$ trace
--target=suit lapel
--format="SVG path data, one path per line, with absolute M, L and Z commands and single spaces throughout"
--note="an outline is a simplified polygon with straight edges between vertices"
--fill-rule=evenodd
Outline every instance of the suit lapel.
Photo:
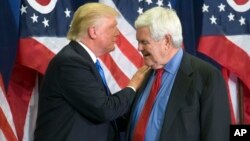
M 181 107 L 183 107 L 183 104 L 185 100 L 185 96 L 188 92 L 188 90 L 192 81 L 192 80 L 191 76 L 192 72 L 190 61 L 190 59 L 185 52 L 184 52 L 181 64 L 176 77 L 171 93 L 166 111 L 162 129 L 163 132 L 164 130 L 164 133 L 168 132 L 177 114 Z M 160 140 L 162 140 L 162 137 L 165 136 L 161 134 L 160 136 Z
M 90 56 L 84 48 L 79 44 L 75 41 L 71 41 L 69 44 L 70 48 L 71 48 L 85 60 L 90 66 L 92 70 L 92 71 L 95 75 L 99 83 L 102 85 L 102 80 L 101 76 L 100 76 L 98 71 L 93 61 Z

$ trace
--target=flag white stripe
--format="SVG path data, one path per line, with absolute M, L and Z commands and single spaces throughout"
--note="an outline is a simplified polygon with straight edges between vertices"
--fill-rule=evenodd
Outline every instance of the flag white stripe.
M 236 122 L 236 124 L 239 124 L 240 119 L 239 116 L 240 115 L 239 110 L 238 95 L 237 82 L 238 84 L 237 79 L 236 75 L 235 75 L 231 73 L 230 72 L 229 78 L 227 83 L 228 83 L 230 97 L 232 104 L 233 111 Z
M 0 141 L 7 141 L 7 139 L 6 139 L 4 134 L 3 133 L 1 129 L 0 130 Z
M 226 38 L 235 44 L 240 48 L 245 51 L 248 55 L 250 58 L 250 46 L 249 42 L 250 38 L 250 35 L 236 35 L 232 36 L 226 36 Z
M 104 73 L 107 80 L 108 86 L 112 94 L 113 93 L 114 93 L 120 90 L 121 88 L 116 81 L 112 75 L 112 74 L 106 66 L 102 61 L 100 61 L 103 69 L 104 69 Z
M 24 130 L 23 141 L 30 141 L 34 140 L 34 134 L 36 122 L 38 106 L 38 96 L 39 98 L 38 91 L 38 78 L 37 76 L 35 87 L 33 89 L 32 94 L 30 99 L 28 108 L 25 120 Z
M 123 72 L 128 78 L 132 78 L 133 74 L 137 71 L 137 67 L 135 66 L 134 65 L 121 51 L 117 46 L 116 49 L 110 53 L 111 56 L 115 61 L 117 65 Z M 135 57 L 134 59 L 136 59 Z
M 55 54 L 57 54 L 63 47 L 69 43 L 69 40 L 68 39 L 64 37 L 65 38 L 53 37 L 31 37 L 35 40 L 41 43 L 42 44 Z

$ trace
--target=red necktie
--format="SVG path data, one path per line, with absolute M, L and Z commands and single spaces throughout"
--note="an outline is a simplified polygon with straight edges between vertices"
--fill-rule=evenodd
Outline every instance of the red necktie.
M 156 71 L 156 75 L 152 86 L 148 97 L 145 103 L 140 116 L 136 125 L 135 124 L 135 128 L 133 136 L 133 141 L 144 141 L 145 133 L 147 125 L 148 120 L 150 116 L 151 110 L 152 112 L 153 105 L 160 87 L 162 77 L 164 70 L 165 69 L 160 69 Z

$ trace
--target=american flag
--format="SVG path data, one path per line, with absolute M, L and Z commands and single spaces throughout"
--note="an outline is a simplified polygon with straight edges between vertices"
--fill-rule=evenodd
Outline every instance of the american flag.
M 22 0 L 20 6 L 19 44 L 17 52 L 16 60 L 8 88 L 8 92 L 4 90 L 4 82 L 1 81 L 1 112 L 1 123 L 3 123 L 7 126 L 1 126 L 0 140 L 21 140 L 28 141 L 33 139 L 33 132 L 35 127 L 36 113 L 37 113 L 39 76 L 43 75 L 51 58 L 57 53 L 69 42 L 66 38 L 66 34 L 69 28 L 72 17 L 77 7 L 87 2 L 94 2 L 92 1 L 81 0 L 76 1 L 62 0 Z M 133 21 L 143 10 L 137 12 L 137 9 L 139 2 L 142 8 L 146 2 L 147 4 L 147 8 L 156 6 L 156 3 L 149 0 L 145 1 L 133 2 L 131 4 L 137 7 L 132 7 L 134 13 L 133 16 L 124 14 L 124 8 L 121 4 L 127 1 L 99 1 L 117 9 L 121 15 L 118 19 L 120 32 L 121 34 L 116 44 L 116 49 L 111 53 L 100 58 L 102 61 L 101 63 L 105 72 L 111 92 L 115 92 L 126 86 L 134 73 L 144 63 L 141 54 L 136 50 L 137 42 L 135 39 L 135 31 L 133 27 Z M 133 20 L 127 20 L 126 16 L 133 17 Z M 160 1 L 159 6 L 163 6 L 163 1 Z M 123 8 L 123 12 L 119 10 Z
M 5 88 L 6 90 L 7 86 L 6 84 L 9 82 L 9 79 L 11 72 L 12 67 L 15 60 L 17 46 L 18 36 L 18 25 L 19 3 L 15 0 L 9 0 L 7 1 L 2 1 L 0 7 L 0 61 L 0 140 L 2 141 L 6 140 L 15 141 L 16 139 L 15 135 L 15 131 L 12 130 L 14 127 L 13 119 L 10 110 L 9 104 L 7 100 Z M 3 136 L 7 134 L 7 137 Z
M 249 42 L 250 38 L 250 1 L 248 0 L 204 0 L 201 10 L 203 14 L 203 22 L 202 35 L 200 39 L 199 47 L 199 51 L 205 54 L 213 59 L 217 62 L 222 66 L 225 79 L 228 84 L 229 95 L 231 104 L 231 111 L 232 119 L 234 124 L 239 123 L 239 113 L 241 112 L 238 108 L 238 99 L 241 99 L 238 93 L 237 83 L 242 82 L 243 92 L 244 93 L 242 103 L 244 100 L 243 107 L 244 112 L 243 119 L 242 123 L 250 123 L 250 110 L 249 106 L 250 100 L 249 98 L 250 94 L 250 66 L 249 68 L 250 60 L 250 46 Z
M 1 74 L 0 78 L 0 140 L 23 141 L 29 141 L 33 139 L 33 133 L 35 126 L 38 98 L 38 89 L 40 79 L 44 73 L 51 58 L 69 42 L 65 37 L 75 10 L 81 5 L 87 2 L 95 2 L 95 0 L 21 0 L 19 12 L 20 16 L 20 23 L 19 27 L 20 31 L 19 45 L 17 51 L 16 61 L 7 90 L 4 87 L 6 81 L 1 81 Z M 197 25 L 195 12 L 198 8 L 201 16 L 202 12 L 202 3 L 194 0 L 110 0 L 101 0 L 99 1 L 117 9 L 120 13 L 118 20 L 118 27 L 121 34 L 116 44 L 116 49 L 111 53 L 100 58 L 107 80 L 111 92 L 115 92 L 126 86 L 129 80 L 138 68 L 144 63 L 141 55 L 137 50 L 137 42 L 135 36 L 134 21 L 138 15 L 142 13 L 149 8 L 159 6 L 169 7 L 175 9 L 180 17 L 183 27 L 184 41 L 185 49 L 196 56 L 196 42 L 197 34 L 194 34 L 193 27 L 199 27 L 202 25 Z M 200 46 L 201 53 L 203 48 Z

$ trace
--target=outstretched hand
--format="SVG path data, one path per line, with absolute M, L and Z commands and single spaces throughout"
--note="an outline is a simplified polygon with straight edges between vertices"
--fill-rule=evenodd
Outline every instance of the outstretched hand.
M 140 87 L 143 81 L 147 75 L 150 69 L 150 67 L 145 65 L 144 66 L 137 70 L 138 71 L 134 74 L 129 83 L 128 86 L 135 88 L 135 90 L 138 90 Z

